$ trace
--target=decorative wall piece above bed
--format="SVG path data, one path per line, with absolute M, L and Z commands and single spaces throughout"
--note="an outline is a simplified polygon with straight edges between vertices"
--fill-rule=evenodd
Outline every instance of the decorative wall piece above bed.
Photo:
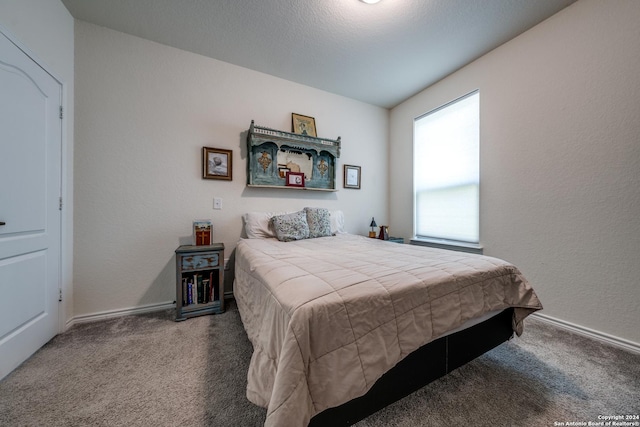
M 277 130 L 255 125 L 253 119 L 247 136 L 248 154 L 248 173 L 247 186 L 255 187 L 301 189 L 325 191 L 336 191 L 336 161 L 340 154 L 340 136 L 336 140 L 314 137 Z M 304 174 L 304 186 L 287 186 L 287 176 L 288 172 Z

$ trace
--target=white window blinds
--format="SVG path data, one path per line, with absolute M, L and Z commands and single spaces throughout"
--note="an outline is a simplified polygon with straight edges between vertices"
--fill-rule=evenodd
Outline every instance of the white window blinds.
M 414 159 L 415 233 L 417 238 L 432 238 L 475 243 L 479 243 L 479 93 L 475 91 L 467 95 L 415 119 L 414 124 Z

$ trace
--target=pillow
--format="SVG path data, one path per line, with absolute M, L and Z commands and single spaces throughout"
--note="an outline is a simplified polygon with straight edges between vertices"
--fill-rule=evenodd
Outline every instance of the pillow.
M 342 211 L 339 210 L 330 212 L 331 234 L 333 235 L 346 233 L 344 229 L 344 215 Z
M 252 239 L 275 238 L 276 236 L 275 230 L 271 222 L 271 218 L 277 215 L 282 215 L 291 212 L 251 212 L 245 213 L 242 217 L 244 222 L 244 227 L 247 238 Z
M 291 211 L 285 211 L 283 212 L 253 212 L 245 213 L 242 217 L 244 224 L 244 228 L 247 238 L 253 239 L 276 238 L 276 233 L 271 220 L 272 217 L 278 215 L 283 215 L 289 213 L 294 213 Z M 330 220 L 331 234 L 333 235 L 345 233 L 344 226 L 344 215 L 342 211 L 338 210 L 330 211 Z
M 328 236 L 332 235 L 330 215 L 329 210 L 324 208 L 315 208 L 305 207 L 304 209 L 309 229 L 309 238 L 314 238 Z
M 305 210 L 288 214 L 274 216 L 271 220 L 276 233 L 278 240 L 285 242 L 309 238 L 309 227 L 308 225 Z

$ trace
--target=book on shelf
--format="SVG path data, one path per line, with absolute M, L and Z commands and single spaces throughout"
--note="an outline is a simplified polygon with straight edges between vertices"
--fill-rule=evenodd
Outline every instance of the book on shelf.
M 209 291 L 210 301 L 215 301 L 215 295 L 214 290 L 215 290 L 213 278 L 213 272 L 210 272 L 209 275 Z
M 186 306 L 194 304 L 205 304 L 220 300 L 219 290 L 217 285 L 218 273 L 217 271 L 206 271 L 199 273 L 194 273 L 182 278 L 183 306 Z
M 198 302 L 198 291 L 196 277 L 195 275 L 192 279 L 192 290 L 193 296 L 192 303 L 195 304 Z
M 197 220 L 193 222 L 193 229 L 194 243 L 196 246 L 211 245 L 212 243 L 213 226 L 212 221 L 208 220 Z
M 202 278 L 203 294 L 203 302 L 206 303 L 210 302 L 210 294 L 209 283 L 209 279 Z
M 196 300 L 198 304 L 204 303 L 204 291 L 203 286 L 202 275 L 201 274 L 197 274 L 196 273 L 194 282 L 196 283 L 197 289 L 197 295 L 198 295 Z
M 188 291 L 188 295 L 187 304 L 193 304 L 193 285 L 191 281 L 188 281 L 187 285 Z
M 182 283 L 182 305 L 184 306 L 188 304 L 188 284 L 187 279 L 183 277 L 181 281 Z

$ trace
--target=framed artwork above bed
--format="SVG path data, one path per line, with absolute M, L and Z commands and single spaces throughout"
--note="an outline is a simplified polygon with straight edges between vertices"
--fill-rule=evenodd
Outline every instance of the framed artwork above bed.
M 307 135 L 315 137 L 317 136 L 315 121 L 313 117 L 306 116 L 294 113 L 292 113 L 292 132 L 298 134 Z
M 256 125 L 252 120 L 247 137 L 248 159 L 248 168 L 247 187 L 281 188 L 326 191 L 337 191 L 336 184 L 336 162 L 340 155 L 341 137 L 335 140 L 277 130 Z M 289 177 L 301 176 L 302 185 L 298 185 L 297 180 L 290 181 Z

